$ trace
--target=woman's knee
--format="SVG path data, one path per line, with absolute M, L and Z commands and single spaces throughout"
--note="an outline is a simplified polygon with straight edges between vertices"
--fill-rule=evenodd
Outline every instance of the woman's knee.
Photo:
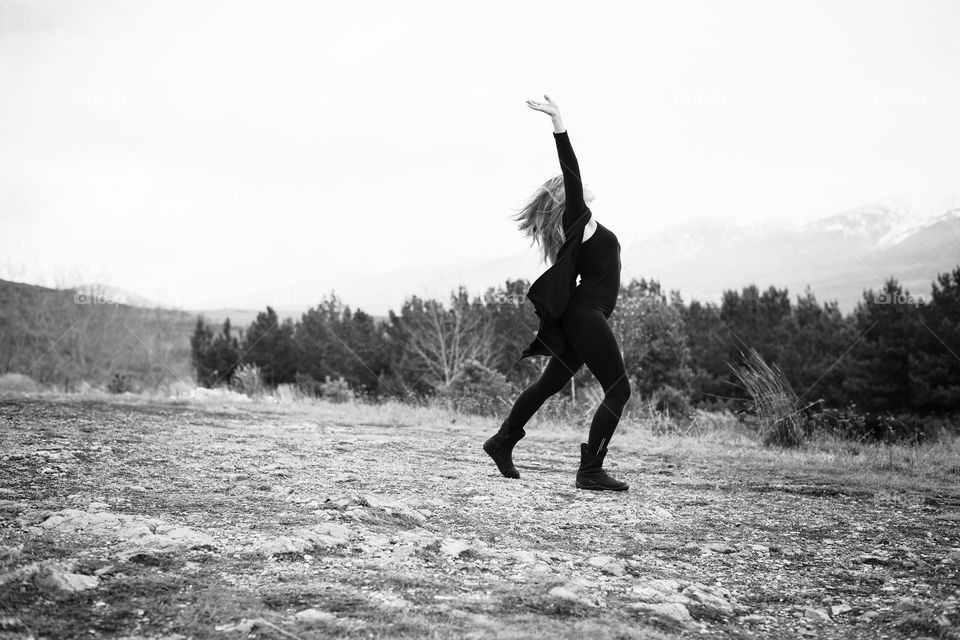
M 625 404 L 628 400 L 631 394 L 632 389 L 627 376 L 625 374 L 606 390 L 605 394 L 609 399 L 619 401 Z

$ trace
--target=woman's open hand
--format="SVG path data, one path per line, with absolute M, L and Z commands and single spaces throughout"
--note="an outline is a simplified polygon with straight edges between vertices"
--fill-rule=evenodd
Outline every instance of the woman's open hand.
M 559 107 L 545 94 L 546 103 L 533 101 L 534 100 L 527 100 L 526 103 L 530 108 L 546 113 L 552 117 L 558 117 L 560 113 L 559 111 Z

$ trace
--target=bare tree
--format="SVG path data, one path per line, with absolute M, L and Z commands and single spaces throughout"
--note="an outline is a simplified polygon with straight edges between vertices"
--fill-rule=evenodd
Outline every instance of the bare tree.
M 446 388 L 457 378 L 467 360 L 475 360 L 486 366 L 491 366 L 495 358 L 493 346 L 493 325 L 486 309 L 479 299 L 470 302 L 466 289 L 462 286 L 451 297 L 451 309 L 446 309 L 441 302 L 432 299 L 424 301 L 414 296 L 405 303 L 400 318 L 394 317 L 408 369 L 436 391 Z

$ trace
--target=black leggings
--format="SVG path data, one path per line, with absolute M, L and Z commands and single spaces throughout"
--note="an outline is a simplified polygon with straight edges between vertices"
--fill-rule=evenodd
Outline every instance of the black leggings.
M 619 345 L 602 310 L 577 307 L 568 307 L 560 318 L 560 325 L 569 346 L 563 353 L 552 355 L 540 378 L 521 393 L 504 423 L 510 431 L 525 427 L 527 422 L 549 397 L 560 391 L 580 368 L 585 363 L 603 388 L 605 395 L 593 418 L 589 433 L 588 447 L 591 452 L 595 453 L 608 444 L 615 430 L 631 391 Z

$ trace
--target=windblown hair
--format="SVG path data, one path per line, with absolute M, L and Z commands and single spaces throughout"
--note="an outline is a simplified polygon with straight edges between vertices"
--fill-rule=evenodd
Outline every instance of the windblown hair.
M 537 190 L 528 204 L 512 218 L 519 223 L 518 229 L 530 238 L 540 246 L 542 261 L 552 265 L 556 260 L 559 250 L 565 239 L 563 227 L 563 216 L 565 209 L 565 193 L 563 176 L 560 174 L 548 180 Z

